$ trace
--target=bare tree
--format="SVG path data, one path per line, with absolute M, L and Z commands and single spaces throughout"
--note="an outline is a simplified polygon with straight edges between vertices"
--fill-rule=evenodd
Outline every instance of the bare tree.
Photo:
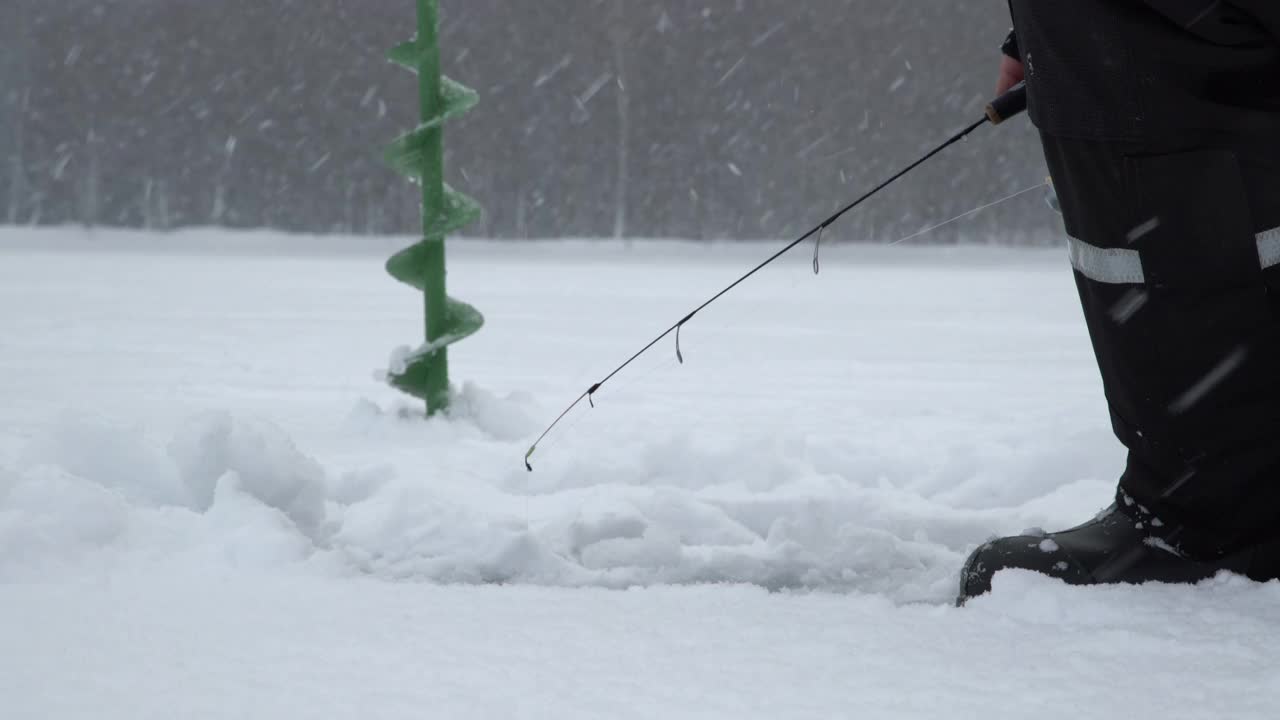
M 630 122 L 630 100 L 627 87 L 625 42 L 627 38 L 623 0 L 614 0 L 609 32 L 614 56 L 618 121 L 617 152 L 617 176 L 615 188 L 615 208 L 613 233 L 615 238 L 622 238 L 626 236 Z
M 26 120 L 31 104 L 29 45 L 26 28 L 29 17 L 25 3 L 18 3 L 12 22 L 4 40 L 13 58 L 11 62 L 2 64 L 8 76 L 0 86 L 10 88 L 5 101 L 10 107 L 10 112 L 13 118 L 12 148 L 9 154 L 10 167 L 6 219 L 10 225 L 19 222 L 23 205 L 27 204 L 28 193 L 26 167 Z
M 85 143 L 85 152 L 87 156 L 87 166 L 81 173 L 79 179 L 80 184 L 79 207 L 80 222 L 84 225 L 91 228 L 98 225 L 101 206 L 100 187 L 99 138 L 92 126 L 87 135 Z
M 9 225 L 18 224 L 21 208 L 25 203 L 27 193 L 25 161 L 25 119 L 30 106 L 30 88 L 24 88 L 21 93 L 21 100 L 16 103 L 14 127 L 14 148 L 10 160 L 10 173 L 7 221 Z
M 467 164 L 460 183 L 488 207 L 487 224 L 465 232 L 501 237 L 616 236 L 711 238 L 785 236 L 887 174 L 887 170 L 976 112 L 987 99 L 991 43 L 1007 31 L 1007 10 L 992 0 L 905 3 L 898 0 L 708 0 L 698 3 L 582 0 L 578 2 L 514 3 L 509 0 L 443 0 L 445 63 L 482 93 L 484 106 L 449 130 L 448 148 Z M 160 224 L 161 181 L 171 222 L 274 227 L 298 231 L 411 232 L 418 220 L 412 192 L 377 160 L 385 139 L 413 126 L 413 81 L 384 60 L 386 38 L 400 36 L 410 4 L 344 0 L 210 0 L 191 2 L 0 0 L 0 222 Z M 840 223 L 839 238 L 884 240 L 919 229 L 922 221 L 951 217 L 1043 178 L 1034 130 L 1025 123 L 999 134 L 983 133 Z M 1056 218 L 1028 198 L 983 213 L 1001 236 L 1049 226 Z M 297 28 L 282 44 L 279 27 Z M 942 240 L 945 229 L 920 241 Z M 951 226 L 972 234 L 975 224 Z
M 210 219 L 211 223 L 217 225 L 223 221 L 227 210 L 226 197 L 231 174 L 232 162 L 237 146 L 237 139 L 231 135 L 224 144 L 225 156 L 221 170 L 215 187 L 213 203 Z

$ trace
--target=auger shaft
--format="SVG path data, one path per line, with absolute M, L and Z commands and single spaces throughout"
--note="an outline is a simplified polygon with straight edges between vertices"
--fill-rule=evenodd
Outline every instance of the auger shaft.
M 443 122 L 425 131 L 422 139 L 424 154 L 422 188 L 424 246 L 421 259 L 423 267 L 425 336 L 429 344 L 447 334 L 447 303 L 444 236 L 432 236 L 430 229 L 431 219 L 441 217 L 445 212 L 443 186 Z M 437 35 L 438 19 L 438 0 L 417 0 L 419 25 L 417 42 L 421 53 L 419 76 L 422 118 L 430 118 L 441 110 L 441 66 Z M 442 346 L 434 354 L 426 371 L 424 388 L 428 414 L 433 414 L 446 408 L 449 400 L 448 349 Z
M 391 369 L 386 379 L 395 387 L 426 402 L 428 415 L 447 409 L 449 397 L 447 346 L 476 332 L 483 324 L 483 317 L 475 308 L 448 297 L 446 292 L 445 237 L 478 218 L 482 210 L 473 200 L 449 188 L 443 181 L 443 129 L 446 122 L 466 112 L 478 102 L 477 93 L 442 76 L 438 40 L 438 0 L 417 0 L 418 33 L 414 40 L 392 49 L 390 59 L 419 75 L 422 122 L 417 128 L 397 139 L 387 151 L 387 160 L 395 169 L 419 181 L 422 193 L 422 241 L 390 258 L 386 268 L 393 277 L 423 292 L 426 343 L 403 358 L 403 367 Z

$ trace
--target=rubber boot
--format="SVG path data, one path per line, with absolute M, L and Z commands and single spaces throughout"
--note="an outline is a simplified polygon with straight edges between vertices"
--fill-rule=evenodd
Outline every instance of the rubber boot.
M 1177 533 L 1166 532 L 1167 526 L 1131 498 L 1121 493 L 1117 502 L 1089 522 L 1061 532 L 1000 538 L 981 545 L 968 558 L 961 573 L 958 604 L 991 591 L 993 577 L 1001 570 L 1014 569 L 1034 571 L 1073 585 L 1165 583 L 1196 583 L 1225 571 L 1264 581 L 1280 577 L 1280 542 L 1262 543 L 1213 557 L 1193 558 L 1180 547 Z

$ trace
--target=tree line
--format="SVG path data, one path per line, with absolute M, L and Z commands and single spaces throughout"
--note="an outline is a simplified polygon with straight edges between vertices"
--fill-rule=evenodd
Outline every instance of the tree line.
M 466 233 L 499 238 L 577 237 L 776 238 L 798 233 L 979 115 L 991 89 L 998 45 L 1009 21 L 999 0 L 725 0 L 642 2 L 619 0 L 441 0 L 443 60 L 449 75 L 481 92 L 481 106 L 446 129 L 448 181 L 485 204 L 485 218 Z M 339 0 L 9 0 L 0 40 L 0 159 L 0 220 L 12 224 L 80 224 L 166 229 L 197 225 L 363 234 L 413 233 L 418 224 L 417 194 L 381 162 L 382 146 L 417 123 L 416 80 L 385 60 L 385 51 L 414 32 L 413 3 Z M 1039 181 L 1044 173 L 1032 130 L 1023 124 L 982 134 L 944 156 L 839 225 L 832 238 L 887 242 Z M 1054 219 L 1037 200 L 1025 197 L 926 237 L 931 241 L 948 241 L 961 234 L 1021 243 L 1043 240 Z

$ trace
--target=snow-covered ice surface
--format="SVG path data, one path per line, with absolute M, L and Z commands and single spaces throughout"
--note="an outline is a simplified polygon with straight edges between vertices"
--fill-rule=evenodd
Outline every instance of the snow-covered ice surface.
M 1062 252 L 999 249 L 825 248 L 818 278 L 803 248 L 750 280 L 683 328 L 681 366 L 668 340 L 620 375 L 540 446 L 530 475 L 521 463 L 530 442 L 567 403 L 691 308 L 773 251 L 774 245 L 454 242 L 450 247 L 450 292 L 486 313 L 487 328 L 450 350 L 457 395 L 453 417 L 427 420 L 376 378 L 394 348 L 421 342 L 421 299 L 382 273 L 383 259 L 406 242 L 193 232 L 170 236 L 0 229 L 0 718 L 916 717 L 1273 717 L 1280 698 L 1280 587 L 1222 577 L 1198 587 L 1068 588 L 1030 574 L 1001 574 L 994 594 L 960 610 L 950 607 L 964 553 L 993 534 L 1074 524 L 1108 504 L 1122 456 L 1109 434 L 1096 372 Z

